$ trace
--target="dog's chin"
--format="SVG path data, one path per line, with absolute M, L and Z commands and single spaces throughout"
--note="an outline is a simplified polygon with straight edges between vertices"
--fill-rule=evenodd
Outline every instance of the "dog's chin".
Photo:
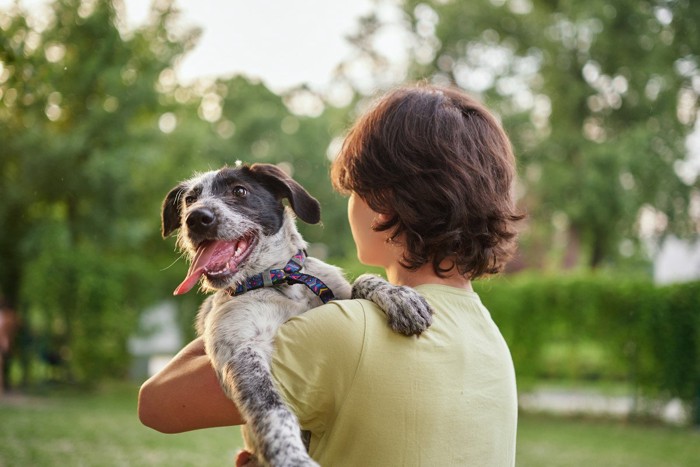
M 247 276 L 243 271 L 238 270 L 234 272 L 228 272 L 212 274 L 208 273 L 204 274 L 202 282 L 202 289 L 205 291 L 211 291 L 224 290 L 236 286 L 239 282 L 243 282 Z

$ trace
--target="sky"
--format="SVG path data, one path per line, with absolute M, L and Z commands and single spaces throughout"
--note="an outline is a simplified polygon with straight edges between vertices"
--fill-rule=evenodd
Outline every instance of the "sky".
M 186 56 L 177 72 L 180 79 L 185 82 L 204 76 L 223 76 L 240 73 L 259 78 L 273 90 L 280 90 L 304 83 L 317 87 L 324 86 L 330 79 L 334 67 L 350 54 L 351 49 L 344 37 L 354 31 L 358 17 L 370 11 L 372 7 L 370 0 L 179 0 L 177 4 L 182 11 L 182 24 L 202 27 L 202 34 L 195 48 Z M 142 0 L 125 0 L 129 25 L 138 25 L 145 20 L 150 2 Z
M 373 0 L 176 0 L 176 5 L 182 10 L 181 26 L 200 26 L 202 33 L 196 46 L 184 59 L 176 72 L 181 83 L 188 83 L 197 78 L 241 74 L 262 80 L 273 91 L 281 91 L 305 83 L 316 89 L 321 89 L 330 81 L 333 69 L 352 52 L 344 37 L 355 30 L 358 18 L 373 9 Z M 123 0 L 126 8 L 126 22 L 131 27 L 137 27 L 146 21 L 151 0 Z M 20 0 L 20 4 L 31 11 L 40 11 L 39 6 L 46 4 L 48 0 Z M 15 0 L 0 0 L 0 8 L 8 8 Z

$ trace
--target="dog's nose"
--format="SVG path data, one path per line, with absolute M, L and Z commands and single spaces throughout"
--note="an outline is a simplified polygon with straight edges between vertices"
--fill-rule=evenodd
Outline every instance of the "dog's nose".
M 190 213 L 187 217 L 187 224 L 190 229 L 201 232 L 215 227 L 217 223 L 215 214 L 211 210 L 204 208 L 200 208 Z

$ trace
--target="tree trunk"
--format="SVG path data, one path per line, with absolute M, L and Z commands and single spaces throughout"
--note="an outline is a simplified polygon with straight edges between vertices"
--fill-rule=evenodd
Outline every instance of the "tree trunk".
M 594 233 L 594 236 L 591 249 L 591 253 L 589 263 L 589 267 L 593 270 L 597 269 L 601 264 L 604 259 L 607 252 L 605 247 L 606 241 L 605 235 L 598 233 Z

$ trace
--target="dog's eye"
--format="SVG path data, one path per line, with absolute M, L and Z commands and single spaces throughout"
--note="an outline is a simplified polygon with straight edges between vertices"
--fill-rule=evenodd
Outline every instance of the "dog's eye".
M 187 195 L 185 198 L 185 203 L 186 205 L 190 205 L 197 201 L 197 196 L 192 194 L 191 195 Z
M 240 186 L 237 186 L 233 188 L 232 192 L 234 196 L 239 197 L 245 197 L 248 193 L 248 192 L 244 187 Z

